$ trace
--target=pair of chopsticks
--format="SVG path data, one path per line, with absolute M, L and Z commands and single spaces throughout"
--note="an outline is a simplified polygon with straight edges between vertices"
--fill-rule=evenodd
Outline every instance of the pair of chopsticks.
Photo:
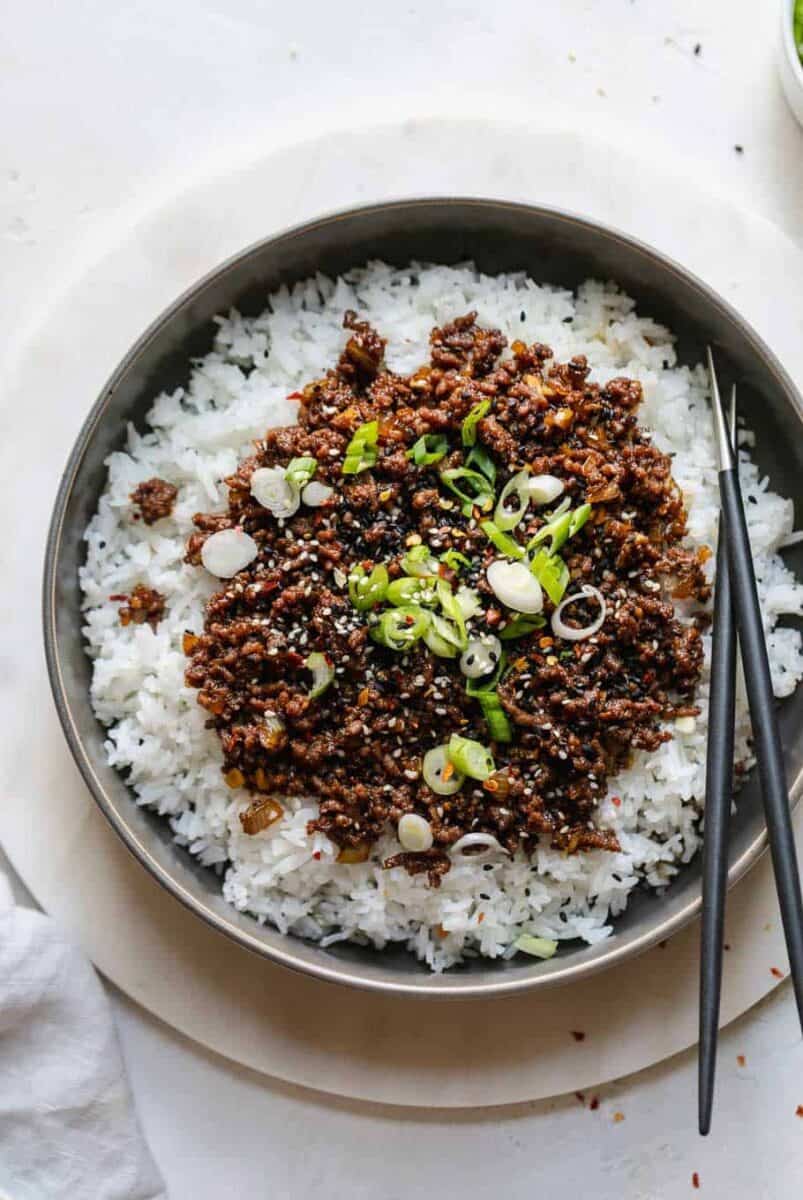
M 724 414 L 711 349 L 707 349 L 719 470 L 721 512 L 717 554 L 708 734 L 703 865 L 703 907 L 701 937 L 698 1115 L 700 1134 L 709 1133 L 712 1114 L 721 983 L 724 919 L 732 786 L 737 629 L 751 717 L 754 751 L 757 759 L 773 868 L 799 1016 L 803 1026 L 803 903 L 777 717 L 752 558 L 739 483 L 735 435 L 735 386 L 732 393 L 729 423 Z

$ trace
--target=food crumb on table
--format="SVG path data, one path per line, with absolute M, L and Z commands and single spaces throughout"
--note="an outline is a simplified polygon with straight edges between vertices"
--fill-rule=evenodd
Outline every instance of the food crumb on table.
M 600 1102 L 599 1097 L 596 1095 L 591 1098 L 589 1105 L 589 1109 L 592 1111 L 596 1111 L 599 1107 Z
M 799 1104 L 796 1108 L 796 1116 L 803 1119 L 803 1104 Z
M 581 1042 L 585 1040 L 586 1035 L 584 1031 L 578 1031 L 572 1030 L 571 1033 L 572 1036 L 576 1042 Z
M 624 1114 L 620 1111 L 616 1111 L 613 1115 L 613 1123 L 619 1123 L 624 1122 L 625 1118 Z
M 699 1173 L 695 1171 L 692 1174 L 692 1185 L 694 1189 L 699 1189 L 700 1185 L 700 1180 Z
M 737 154 L 742 155 L 744 152 L 744 147 L 740 144 L 735 144 L 734 149 Z
M 746 1058 L 744 1054 L 738 1054 L 736 1059 L 738 1067 L 744 1067 L 746 1064 Z
M 770 968 L 770 972 L 775 978 L 780 979 L 784 979 L 784 973 L 778 967 L 774 966 Z

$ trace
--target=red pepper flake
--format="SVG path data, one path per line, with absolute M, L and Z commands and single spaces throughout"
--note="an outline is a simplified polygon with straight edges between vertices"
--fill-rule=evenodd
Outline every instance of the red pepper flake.
M 297 400 L 299 401 L 303 399 L 303 393 L 300 391 L 295 391 L 287 395 L 287 400 Z
M 575 1096 L 580 1103 L 583 1107 L 585 1103 L 585 1094 L 579 1091 L 575 1091 Z
M 443 940 L 448 937 L 448 932 L 441 924 L 437 924 L 434 931 L 439 938 Z
M 584 1041 L 586 1036 L 585 1032 L 581 1031 L 576 1031 L 574 1030 L 570 1032 L 572 1036 L 576 1042 L 580 1042 Z
M 622 802 L 620 796 L 612 796 L 611 801 L 615 807 L 620 807 Z
M 600 1103 L 599 1097 L 596 1095 L 591 1098 L 589 1105 L 589 1109 L 592 1111 L 596 1111 L 599 1107 Z
M 313 858 L 318 862 L 321 858 L 321 851 L 314 851 L 312 855 Z
M 774 966 L 770 968 L 771 975 L 778 979 L 784 979 L 784 973 L 777 967 Z
M 741 1054 L 737 1054 L 737 1063 L 739 1067 L 744 1067 L 746 1064 L 746 1060 L 745 1055 Z
M 620 1111 L 616 1111 L 613 1115 L 613 1119 L 614 1123 L 620 1123 L 625 1120 L 624 1114 Z
M 699 1173 L 695 1171 L 692 1175 L 692 1185 L 694 1189 L 699 1189 L 700 1183 Z
M 478 924 L 483 922 L 485 916 L 484 912 L 480 912 L 477 916 L 477 920 Z
M 803 1119 L 803 1104 L 799 1104 L 796 1108 L 796 1116 Z

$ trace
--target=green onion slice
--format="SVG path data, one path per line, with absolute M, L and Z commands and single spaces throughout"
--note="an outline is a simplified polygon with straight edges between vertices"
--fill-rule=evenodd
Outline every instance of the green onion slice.
M 357 564 L 352 569 L 348 577 L 348 591 L 351 602 L 358 611 L 366 611 L 384 600 L 387 591 L 389 580 L 387 569 L 384 564 L 380 564 L 373 568 L 369 575 L 361 564 Z
M 435 613 L 432 613 L 427 627 L 424 631 L 422 637 L 428 648 L 438 657 L 453 658 L 457 656 L 462 647 L 461 631 L 449 621 Z
M 387 609 L 382 612 L 376 625 L 371 626 L 370 635 L 374 641 L 394 651 L 403 651 L 409 648 L 424 634 L 430 623 L 431 615 L 425 610 L 415 605 L 406 605 L 395 608 Z
M 477 443 L 470 451 L 465 460 L 465 466 L 469 468 L 475 468 L 481 472 L 489 481 L 491 485 L 495 484 L 497 472 L 496 466 L 489 452 L 481 445 Z
M 525 636 L 544 626 L 546 622 L 544 617 L 539 614 L 516 614 L 499 630 L 498 635 L 502 641 L 510 640 Z
M 529 469 L 526 468 L 511 477 L 505 485 L 501 493 L 494 512 L 494 522 L 497 528 L 503 531 L 510 531 L 518 525 L 524 516 L 530 503 L 530 497 L 528 488 L 529 480 Z M 509 504 L 511 500 L 515 501 L 514 505 Z
M 378 420 L 373 420 L 358 427 L 347 446 L 345 458 L 341 470 L 342 474 L 346 475 L 359 473 L 375 465 L 378 457 Z
M 472 563 L 468 557 L 456 550 L 450 549 L 440 555 L 439 561 L 454 571 L 458 571 L 463 567 L 471 567 Z
M 557 941 L 522 933 L 513 944 L 517 950 L 532 956 L 543 959 L 551 958 L 556 952 L 558 945 Z
M 483 399 L 473 406 L 462 423 L 461 430 L 462 442 L 465 447 L 470 447 L 475 445 L 477 438 L 477 424 L 489 411 L 493 402 L 489 399 Z
M 482 606 L 480 596 L 478 591 L 465 585 L 460 585 L 455 594 L 455 599 L 465 621 L 467 621 L 478 615 L 482 610 Z
M 491 509 L 494 501 L 493 488 L 486 476 L 478 472 L 464 467 L 450 468 L 440 473 L 441 482 L 462 501 L 462 511 L 465 516 L 470 517 L 475 505 L 485 512 Z
M 482 782 L 490 776 L 496 769 L 493 757 L 489 750 L 478 741 L 456 734 L 452 734 L 448 744 L 448 756 L 453 765 L 461 774 Z
M 420 578 L 404 577 L 393 581 L 388 585 L 385 598 L 388 603 L 396 607 L 411 604 L 418 604 L 426 607 L 435 604 L 437 598 L 435 588 Z
M 550 543 L 549 551 L 551 555 L 556 553 L 569 538 L 573 537 L 583 526 L 587 521 L 591 512 L 590 504 L 585 504 L 572 511 L 566 511 L 567 500 L 555 512 L 544 526 L 538 530 L 528 544 L 528 551 L 540 545 L 548 539 Z
M 444 616 L 455 625 L 459 638 L 458 645 L 461 650 L 465 649 L 467 642 L 467 637 L 463 610 L 460 603 L 446 580 L 439 578 L 436 584 L 436 594 Z
M 508 557 L 515 559 L 524 559 L 526 550 L 517 541 L 498 528 L 495 522 L 490 520 L 480 522 L 480 527 L 495 547 Z
M 300 490 L 304 488 L 312 479 L 317 469 L 318 463 L 314 457 L 307 456 L 293 458 L 285 469 L 285 479 Z
M 324 693 L 335 678 L 335 669 L 331 662 L 325 654 L 318 652 L 312 652 L 305 658 L 305 666 L 313 675 L 313 685 L 308 694 L 310 699 L 316 699 Z
M 456 770 L 448 755 L 448 747 L 444 744 L 433 748 L 424 755 L 422 763 L 422 777 L 429 788 L 438 795 L 450 795 L 456 793 L 464 783 L 464 776 Z
M 476 697 L 482 710 L 492 741 L 505 744 L 511 742 L 513 738 L 513 731 L 509 719 L 500 702 L 497 692 L 495 690 L 479 692 Z
M 556 554 L 548 554 L 545 548 L 542 548 L 530 564 L 530 569 L 554 605 L 558 605 L 563 598 L 570 579 L 568 568 L 561 557 Z
M 410 548 L 401 559 L 401 567 L 407 575 L 420 578 L 438 575 L 438 565 L 429 548 L 422 544 Z
M 438 462 L 445 456 L 448 450 L 448 440 L 444 435 L 436 434 L 423 434 L 406 453 L 406 457 L 412 460 L 416 466 L 427 466 Z

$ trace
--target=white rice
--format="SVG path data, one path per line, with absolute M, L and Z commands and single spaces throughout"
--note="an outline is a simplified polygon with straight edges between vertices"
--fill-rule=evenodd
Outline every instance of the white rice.
M 281 821 L 256 837 L 243 835 L 238 817 L 249 796 L 225 786 L 217 736 L 203 727 L 206 715 L 184 683 L 183 631 L 202 629 L 204 601 L 219 583 L 182 560 L 194 512 L 226 508 L 225 488 L 220 483 L 268 426 L 293 423 L 297 406 L 285 397 L 335 362 L 344 342 L 343 311 L 357 308 L 388 338 L 388 364 L 408 372 L 427 358 L 430 328 L 476 307 L 481 322 L 500 327 L 510 338 L 548 343 L 559 359 L 585 353 L 597 381 L 622 373 L 641 380 L 646 397 L 640 420 L 653 429 L 657 446 L 674 455 L 674 474 L 687 499 L 691 544 L 716 546 L 718 495 L 704 369 L 678 366 L 670 332 L 634 311 L 634 302 L 611 285 L 588 281 L 576 293 L 539 285 L 521 274 L 487 277 L 472 268 L 412 267 L 400 270 L 375 262 L 334 282 L 321 276 L 271 296 L 265 313 L 251 320 L 233 312 L 220 320 L 214 351 L 194 364 L 187 387 L 155 398 L 145 434 L 129 427 L 125 451 L 110 455 L 108 484 L 86 534 L 88 557 L 82 572 L 88 651 L 93 659 L 92 702 L 98 718 L 108 726 L 108 761 L 127 774 L 138 802 L 166 816 L 177 841 L 222 874 L 223 893 L 232 904 L 287 931 L 329 943 L 347 938 L 378 946 L 400 941 L 437 971 L 471 955 L 504 956 L 519 933 L 594 943 L 608 936 L 639 880 L 659 889 L 697 852 L 705 765 L 707 667 L 697 696 L 704 710 L 693 733 L 676 736 L 654 753 L 638 752 L 631 767 L 614 778 L 601 805 L 602 822 L 617 832 L 621 853 L 598 851 L 567 856 L 543 843 L 532 858 L 456 862 L 438 890 L 400 868 L 384 871 L 380 861 L 400 848 L 390 833 L 376 846 L 371 861 L 353 866 L 334 865 L 334 848 L 323 835 L 307 835 L 307 822 L 317 814 L 314 800 L 294 804 Z M 773 493 L 743 449 L 741 472 L 776 695 L 788 696 L 803 674 L 800 633 L 776 625 L 784 614 L 803 614 L 803 591 L 776 551 L 793 529 L 793 503 Z M 176 483 L 180 492 L 172 517 L 151 527 L 132 521 L 129 494 L 137 483 L 154 475 Z M 121 627 L 110 594 L 129 592 L 137 582 L 153 586 L 167 597 L 167 614 L 154 633 L 148 625 Z M 735 760 L 749 760 L 749 722 L 743 690 L 738 698 Z

